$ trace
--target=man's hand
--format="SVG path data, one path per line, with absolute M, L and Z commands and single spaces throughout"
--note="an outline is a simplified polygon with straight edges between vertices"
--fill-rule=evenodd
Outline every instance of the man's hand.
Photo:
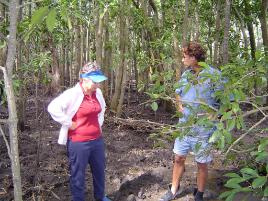
M 180 100 L 180 96 L 176 95 L 176 107 L 179 112 L 183 112 L 184 109 L 181 101 Z

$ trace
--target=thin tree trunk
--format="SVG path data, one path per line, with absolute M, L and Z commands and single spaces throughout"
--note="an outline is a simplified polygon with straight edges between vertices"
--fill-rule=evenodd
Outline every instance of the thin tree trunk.
M 102 18 L 100 12 L 99 8 L 97 8 L 96 23 L 96 34 L 95 32 L 96 40 L 96 61 L 101 67 L 102 65 L 102 60 L 103 56 L 102 58 L 103 46 L 103 16 Z
M 194 15 L 195 13 L 195 23 L 194 28 L 195 26 L 195 31 L 193 39 L 196 41 L 199 41 L 200 34 L 200 30 L 198 29 L 200 29 L 200 25 L 199 12 L 198 7 L 196 7 L 195 10 Z
M 189 36 L 188 29 L 189 9 L 190 0 L 185 0 L 185 11 L 183 20 L 182 35 L 182 44 L 185 44 L 187 40 L 187 33 Z
M 268 1 L 266 0 L 262 0 L 261 9 L 261 13 L 259 17 L 259 18 L 261 25 L 262 34 L 263 42 L 265 53 L 265 54 L 268 58 L 268 32 L 267 21 L 267 17 Z
M 223 64 L 227 64 L 229 60 L 229 52 L 228 54 L 229 46 L 229 42 L 228 44 L 229 38 L 230 22 L 230 14 L 231 0 L 225 0 L 225 25 L 224 30 L 223 47 Z
M 14 201 L 22 201 L 22 188 L 21 184 L 20 165 L 19 157 L 18 142 L 17 124 L 18 122 L 16 106 L 14 93 L 12 79 L 14 62 L 16 54 L 16 47 L 17 41 L 16 37 L 17 31 L 17 24 L 19 9 L 19 0 L 9 0 L 9 14 L 10 24 L 9 28 L 8 49 L 6 64 L 6 68 L 2 70 L 4 71 L 5 89 L 7 97 L 8 103 L 8 107 L 9 117 L 8 121 L 10 140 L 10 151 L 12 175 L 14 188 Z
M 109 21 L 109 14 L 110 13 L 106 12 L 104 18 L 104 36 L 103 41 L 104 45 L 103 49 L 104 51 L 102 60 L 103 64 L 103 70 L 106 76 L 107 74 L 108 78 L 111 78 L 109 67 L 111 66 L 112 60 L 112 47 L 110 43 L 110 35 L 108 27 Z M 109 83 L 110 79 L 104 83 L 104 90 L 103 88 L 104 94 L 104 95 L 107 99 L 109 96 Z
M 115 91 L 112 99 L 111 106 L 111 110 L 115 111 L 117 116 L 120 116 L 122 112 L 122 107 L 123 101 L 122 97 L 124 97 L 125 88 L 126 68 L 127 60 L 126 56 L 127 50 L 127 38 L 128 36 L 126 22 L 126 17 L 125 12 L 127 12 L 122 10 L 126 8 L 125 5 L 126 1 L 122 0 L 121 11 L 119 18 L 119 24 L 120 33 L 119 40 L 120 60 L 116 75 L 115 86 Z
M 218 62 L 219 54 L 219 43 L 220 35 L 221 29 L 220 31 L 221 19 L 221 0 L 217 0 L 216 9 L 216 22 L 215 27 L 216 25 L 215 30 L 216 28 L 214 47 L 214 53 L 213 64 L 216 66 L 218 66 L 219 60 Z
M 238 10 L 235 6 L 233 6 L 235 13 L 240 23 L 240 29 L 241 29 L 244 41 L 244 51 L 243 55 L 247 60 L 248 58 L 248 40 L 245 29 L 245 24 Z
M 51 53 L 52 59 L 52 73 L 51 90 L 51 94 L 53 95 L 58 93 L 60 89 L 60 76 L 61 78 L 60 72 L 58 58 L 57 50 L 53 42 L 53 40 L 52 36 L 49 36 L 49 41 L 48 41 Z
M 267 15 L 266 15 L 268 7 L 268 3 L 267 0 L 262 0 L 261 9 L 261 13 L 259 17 L 259 18 L 261 25 L 262 34 L 264 49 L 266 58 L 266 63 L 268 63 L 268 35 L 267 20 Z M 268 94 L 268 88 L 268 84 L 267 82 L 266 92 L 267 92 L 266 94 Z M 268 96 L 266 99 L 266 105 L 268 105 Z M 266 77 L 268 77 L 268 70 L 266 70 Z
M 251 53 L 251 57 L 254 61 L 255 59 L 256 46 L 254 32 L 252 21 L 251 18 L 251 14 L 250 10 L 251 10 L 250 6 L 247 1 L 248 0 L 244 0 L 245 10 L 245 15 L 250 18 L 249 19 L 247 23 L 248 30 L 249 34 L 250 41 Z
M 5 65 L 6 57 L 6 49 L 8 48 L 4 47 L 6 48 L 1 48 L 0 51 L 0 66 L 4 66 Z M 1 23 L 5 20 L 5 16 L 6 14 L 4 6 L 1 3 L 0 6 L 0 14 L 1 18 L 0 19 L 0 23 Z M 2 37 L 5 37 L 5 33 L 1 33 L 0 35 L 0 39 L 2 39 Z

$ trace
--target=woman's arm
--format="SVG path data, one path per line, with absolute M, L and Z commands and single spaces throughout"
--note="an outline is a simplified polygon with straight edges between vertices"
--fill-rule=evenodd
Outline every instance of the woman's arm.
M 48 111 L 53 119 L 57 122 L 64 126 L 70 127 L 72 126 L 72 122 L 71 117 L 67 115 L 67 109 L 70 104 L 72 96 L 71 95 L 69 92 L 69 90 L 66 91 L 57 97 L 53 100 L 51 102 L 48 106 Z

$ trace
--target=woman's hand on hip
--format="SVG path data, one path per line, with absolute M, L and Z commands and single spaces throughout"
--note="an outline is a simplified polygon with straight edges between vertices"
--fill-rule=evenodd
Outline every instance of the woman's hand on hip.
M 77 126 L 76 122 L 72 122 L 72 124 L 70 128 L 68 129 L 72 130 L 75 130 Z

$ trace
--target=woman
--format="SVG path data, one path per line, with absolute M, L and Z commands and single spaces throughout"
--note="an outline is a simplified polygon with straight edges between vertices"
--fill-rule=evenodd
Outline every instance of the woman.
M 85 187 L 85 172 L 88 163 L 90 165 L 93 179 L 94 192 L 94 196 L 97 201 L 109 201 L 109 199 L 104 196 L 105 184 L 105 163 L 104 144 L 101 127 L 103 123 L 106 104 L 101 91 L 99 88 L 99 83 L 107 79 L 101 71 L 99 66 L 94 62 L 89 62 L 80 69 L 80 82 L 76 84 L 73 88 L 67 90 L 60 95 L 51 102 L 48 107 L 48 111 L 54 120 L 58 122 L 62 125 L 59 136 L 58 143 L 61 144 L 67 144 L 67 149 L 71 176 L 70 179 L 70 184 L 73 201 L 84 201 L 85 199 L 84 191 Z

